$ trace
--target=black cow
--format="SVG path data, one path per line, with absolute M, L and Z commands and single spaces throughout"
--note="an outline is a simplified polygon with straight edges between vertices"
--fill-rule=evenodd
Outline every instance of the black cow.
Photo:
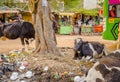
M 89 59 L 93 58 L 94 57 L 99 57 L 101 55 L 107 55 L 107 53 L 106 53 L 104 44 L 102 44 L 98 42 L 92 42 L 84 41 L 80 38 L 79 38 L 75 40 L 75 52 L 74 59 L 78 59 L 77 58 L 81 59 L 83 57 L 89 57 Z
M 32 23 L 28 22 L 23 22 L 25 21 L 21 22 L 23 21 L 17 21 L 10 23 L 1 25 L 0 28 L 0 37 L 4 36 L 8 38 L 9 39 L 16 39 L 20 37 L 22 45 L 25 45 L 25 41 L 28 46 L 29 44 L 28 40 L 31 38 L 35 38 L 35 31 Z

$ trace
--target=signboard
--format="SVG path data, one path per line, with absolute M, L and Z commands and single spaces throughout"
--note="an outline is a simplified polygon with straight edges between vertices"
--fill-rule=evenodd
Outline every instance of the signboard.
M 104 9 L 100 9 L 99 14 L 101 16 L 102 16 L 104 11 L 102 10 Z
M 114 18 L 109 18 L 109 23 L 114 23 Z
M 120 0 L 109 0 L 109 4 L 120 4 Z
M 97 0 L 84 0 L 84 3 L 83 4 L 85 9 L 92 9 L 97 8 Z
M 116 13 L 117 17 L 120 17 L 120 5 L 117 5 Z

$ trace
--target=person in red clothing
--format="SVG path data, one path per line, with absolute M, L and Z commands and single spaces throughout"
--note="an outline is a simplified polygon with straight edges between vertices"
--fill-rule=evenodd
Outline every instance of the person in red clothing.
M 110 17 L 116 17 L 116 6 L 112 6 L 112 9 L 109 11 Z

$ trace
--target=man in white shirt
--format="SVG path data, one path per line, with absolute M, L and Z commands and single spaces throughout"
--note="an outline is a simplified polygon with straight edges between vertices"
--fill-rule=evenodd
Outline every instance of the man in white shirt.
M 82 22 L 80 17 L 77 21 L 78 23 L 79 33 L 81 36 L 81 28 Z

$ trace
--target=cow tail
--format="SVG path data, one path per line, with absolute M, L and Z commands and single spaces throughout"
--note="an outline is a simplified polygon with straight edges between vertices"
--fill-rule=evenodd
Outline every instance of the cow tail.
M 74 51 L 75 51 L 76 39 L 74 41 Z

